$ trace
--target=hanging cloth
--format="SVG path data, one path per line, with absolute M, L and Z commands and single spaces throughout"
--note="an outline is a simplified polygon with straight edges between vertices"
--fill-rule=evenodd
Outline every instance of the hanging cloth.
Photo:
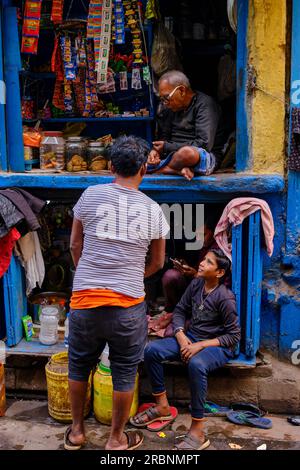
M 214 232 L 214 237 L 218 245 L 227 257 L 231 260 L 232 258 L 231 254 L 232 250 L 231 244 L 228 241 L 228 235 L 227 231 L 230 225 L 238 225 L 242 223 L 244 219 L 260 209 L 261 211 L 261 219 L 268 256 L 272 256 L 274 245 L 273 246 L 274 230 L 274 224 L 272 214 L 268 204 L 263 200 L 256 198 L 244 197 L 242 198 L 235 198 L 226 206 Z
M 13 249 L 17 241 L 21 236 L 17 229 L 16 228 L 12 228 L 10 232 L 6 235 L 0 239 L 0 278 L 4 275 L 8 268 L 9 267 L 12 255 Z

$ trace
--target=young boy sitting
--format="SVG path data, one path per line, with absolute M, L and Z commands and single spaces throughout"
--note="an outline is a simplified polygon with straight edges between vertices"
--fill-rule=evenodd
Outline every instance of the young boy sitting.
M 151 342 L 145 349 L 145 363 L 151 382 L 156 405 L 134 416 L 130 423 L 137 427 L 145 427 L 150 423 L 155 421 L 172 419 L 164 382 L 163 361 L 181 360 L 187 364 L 191 394 L 191 413 L 192 421 L 190 429 L 186 436 L 175 446 L 175 450 L 201 450 L 211 445 L 204 435 L 204 407 L 207 391 L 207 377 L 208 373 L 225 365 L 234 355 L 234 350 L 240 339 L 240 328 L 237 315 L 234 294 L 222 283 L 230 266 L 230 261 L 219 249 L 211 249 L 199 266 L 198 277 L 192 281 L 173 312 L 173 321 L 174 337 L 167 338 Z M 186 332 L 184 328 L 186 319 L 190 319 L 190 323 Z

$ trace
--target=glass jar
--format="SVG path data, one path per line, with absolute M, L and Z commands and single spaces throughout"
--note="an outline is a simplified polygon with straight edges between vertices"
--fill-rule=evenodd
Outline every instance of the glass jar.
M 40 150 L 40 168 L 43 170 L 63 170 L 65 167 L 65 141 L 62 136 L 62 132 L 54 131 L 48 131 L 44 133 L 41 143 Z
M 58 330 L 59 312 L 57 307 L 53 306 L 43 306 L 41 310 L 40 321 L 40 325 L 41 325 L 40 329 L 39 340 L 42 344 L 47 345 L 52 345 L 58 342 Z
M 77 136 L 79 137 L 71 137 L 67 138 L 66 147 L 67 171 L 72 172 L 82 171 L 86 171 L 88 166 L 87 161 L 87 141 L 83 137 Z
M 88 148 L 88 167 L 90 171 L 95 171 L 93 172 L 104 170 L 107 168 L 107 161 L 105 155 L 105 147 L 103 143 L 99 142 L 90 142 Z

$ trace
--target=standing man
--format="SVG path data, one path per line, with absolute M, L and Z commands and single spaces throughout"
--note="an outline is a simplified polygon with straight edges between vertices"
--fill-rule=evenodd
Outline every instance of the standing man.
M 195 174 L 202 174 L 209 175 L 216 169 L 222 158 L 222 149 L 225 142 L 223 127 L 221 123 L 221 110 L 213 98 L 201 92 L 192 90 L 189 80 L 181 71 L 172 70 L 166 73 L 159 79 L 159 96 L 164 108 L 160 118 L 161 140 L 153 142 L 153 148 L 150 154 L 148 162 L 151 166 L 148 167 L 148 172 L 183 175 L 186 179 L 191 180 Z
M 65 448 L 78 450 L 85 442 L 84 422 L 84 406 L 87 388 L 88 378 L 92 369 L 97 363 L 107 342 L 109 346 L 113 386 L 113 408 L 111 432 L 105 448 L 109 450 L 130 450 L 139 447 L 143 441 L 143 433 L 134 431 L 123 431 L 128 418 L 133 397 L 135 380 L 138 365 L 142 358 L 147 336 L 146 306 L 144 300 L 144 277 L 149 277 L 163 267 L 165 254 L 165 237 L 170 229 L 159 205 L 138 190 L 146 171 L 149 148 L 144 140 L 130 136 L 117 139 L 111 150 L 111 168 L 116 177 L 115 183 L 92 186 L 85 190 L 74 208 L 74 218 L 71 236 L 71 251 L 76 270 L 71 301 L 69 345 L 69 388 L 73 422 L 65 431 Z M 145 260 L 148 247 L 150 254 L 146 265 Z

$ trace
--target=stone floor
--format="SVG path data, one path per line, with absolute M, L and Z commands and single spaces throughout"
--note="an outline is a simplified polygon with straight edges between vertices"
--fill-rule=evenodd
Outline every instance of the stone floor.
M 9 400 L 6 415 L 0 419 L 0 450 L 63 450 L 63 434 L 66 426 L 55 421 L 48 415 L 47 402 L 43 400 Z M 268 450 L 300 450 L 300 428 L 289 424 L 284 415 L 267 415 L 273 422 L 273 429 L 265 430 L 232 424 L 224 418 L 208 418 L 207 425 L 207 431 L 211 444 L 208 450 L 234 450 L 232 443 L 238 446 L 243 450 L 255 450 L 264 443 Z M 171 449 L 176 435 L 184 434 L 189 426 L 190 418 L 185 409 L 180 411 L 179 416 L 169 429 L 164 430 L 165 437 L 160 437 L 155 433 L 145 431 L 145 440 L 141 449 L 146 450 L 158 450 Z M 86 421 L 86 426 L 88 442 L 85 449 L 90 450 L 95 449 L 99 450 L 103 449 L 109 433 L 109 427 L 98 423 L 92 415 Z

